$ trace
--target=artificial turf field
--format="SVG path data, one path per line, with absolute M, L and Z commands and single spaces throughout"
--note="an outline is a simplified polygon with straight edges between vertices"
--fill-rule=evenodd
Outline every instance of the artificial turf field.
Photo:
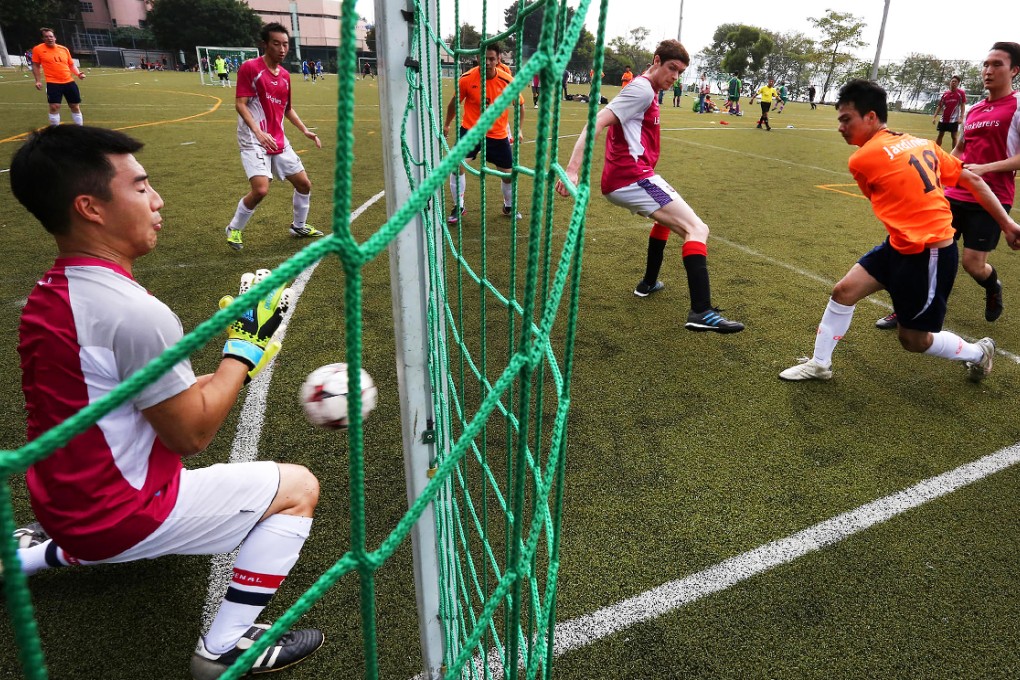
M 679 109 L 663 104 L 661 172 L 710 226 L 709 257 L 714 303 L 748 327 L 738 335 L 693 334 L 682 329 L 689 301 L 677 243 L 668 246 L 661 293 L 642 301 L 631 294 L 643 270 L 648 223 L 595 197 L 589 207 L 569 441 L 557 619 L 589 621 L 554 665 L 559 678 L 1011 678 L 1019 676 L 1016 556 L 1020 547 L 1014 497 L 1019 477 L 1011 458 L 997 471 L 899 514 L 900 500 L 882 506 L 876 525 L 855 515 L 825 535 L 834 543 L 813 552 L 782 542 L 778 551 L 743 555 L 1014 445 L 1020 438 L 1014 395 L 1020 382 L 1020 269 L 1015 255 L 1002 246 L 991 257 L 1004 283 L 1006 311 L 994 325 L 983 319 L 983 291 L 960 272 L 945 326 L 972 340 L 990 334 L 1000 347 L 993 373 L 979 386 L 966 381 L 963 366 L 901 351 L 893 333 L 874 330 L 873 321 L 889 311 L 884 295 L 859 304 L 853 326 L 834 354 L 835 377 L 830 383 L 786 384 L 775 375 L 812 349 L 814 332 L 832 284 L 885 233 L 845 169 L 851 149 L 836 132 L 833 108 L 792 104 L 773 120 L 773 132 L 754 130 L 757 108 L 745 105 L 746 116 L 695 115 L 688 96 Z M 247 184 L 238 162 L 232 90 L 199 86 L 197 74 L 95 71 L 82 85 L 86 123 L 125 129 L 147 144 L 138 157 L 166 202 L 160 246 L 136 265 L 135 276 L 179 314 L 187 331 L 209 316 L 246 270 L 279 264 L 301 245 L 284 235 L 290 219 L 290 186 L 276 182 L 246 230 L 244 251 L 227 248 L 223 230 Z M 209 558 L 175 557 L 145 563 L 48 572 L 32 578 L 31 589 L 50 673 L 53 678 L 185 678 L 208 587 Z M 259 451 L 262 457 L 304 463 L 321 479 L 323 492 L 311 539 L 265 618 L 274 619 L 349 547 L 345 439 L 306 425 L 294 395 L 309 370 L 343 357 L 343 273 L 328 259 L 315 271 L 298 305 L 274 373 Z M 370 548 L 379 543 L 406 510 L 397 403 L 388 262 L 383 257 L 365 268 L 365 365 L 380 386 L 380 404 L 365 426 Z M 5 177 L 0 183 L 0 242 L 7 257 L 0 288 L 0 447 L 13 450 L 25 442 L 15 337 L 21 304 L 54 255 L 52 241 L 12 197 Z M 420 672 L 409 546 L 405 545 L 378 574 L 377 596 L 380 678 L 408 678 Z M 326 631 L 327 645 L 286 678 L 362 677 L 357 580 L 347 577 L 300 622 Z M 290 133 L 314 184 L 310 224 L 329 228 L 333 180 L 336 80 L 314 84 L 295 79 L 295 109 L 324 138 L 322 151 Z M 358 80 L 352 209 L 367 204 L 383 189 L 377 82 Z M 0 170 L 5 170 L 20 134 L 45 123 L 45 99 L 14 69 L 0 79 Z M 239 407 L 216 440 L 193 464 L 226 461 L 238 426 Z M 565 101 L 561 118 L 563 162 L 584 120 L 585 106 Z M 6 616 L 0 624 L 0 678 L 20 677 Z M 375 199 L 352 224 L 356 237 L 365 238 L 385 220 L 384 201 Z M 928 116 L 892 113 L 891 128 L 926 136 L 935 134 Z M 192 357 L 196 372 L 209 372 L 220 356 L 216 342 Z M 686 577 L 692 577 L 625 610 L 604 608 Z M 498 200 L 488 212 L 489 249 L 500 248 Z M 468 188 L 465 234 L 479 218 L 477 184 Z M 522 158 L 531 159 L 536 112 L 528 105 Z M 21 480 L 13 479 L 17 517 L 31 520 Z M 607 621 L 635 622 L 611 635 Z M 556 199 L 565 224 L 570 201 Z

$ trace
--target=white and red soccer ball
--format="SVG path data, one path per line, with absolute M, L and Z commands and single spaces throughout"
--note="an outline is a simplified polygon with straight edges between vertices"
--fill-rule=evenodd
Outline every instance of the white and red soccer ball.
M 348 365 L 344 363 L 334 363 L 317 368 L 308 375 L 300 389 L 300 400 L 307 419 L 315 426 L 337 430 L 347 429 L 349 422 L 349 414 L 348 410 L 349 394 Z M 361 409 L 362 419 L 366 418 L 378 403 L 378 391 L 370 375 L 363 368 L 360 375 L 362 408 Z

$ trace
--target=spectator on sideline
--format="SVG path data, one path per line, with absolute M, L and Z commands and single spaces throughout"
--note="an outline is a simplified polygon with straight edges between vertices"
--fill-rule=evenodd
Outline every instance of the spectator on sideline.
M 625 68 L 625 69 L 621 77 L 621 87 L 625 87 L 633 80 L 634 74 L 629 66 Z
M 569 75 L 569 71 L 565 70 L 562 76 L 562 92 L 563 100 L 568 100 L 568 89 Z
M 236 250 L 243 249 L 242 232 L 259 204 L 268 193 L 273 174 L 291 183 L 294 189 L 292 198 L 293 220 L 289 228 L 289 235 L 300 238 L 323 236 L 323 232 L 306 223 L 310 202 L 311 183 L 300 159 L 285 136 L 283 122 L 285 117 L 320 150 L 322 145 L 318 135 L 307 128 L 293 107 L 289 73 L 282 65 L 289 49 L 289 32 L 281 24 L 274 22 L 263 25 L 260 36 L 264 51 L 263 55 L 244 62 L 237 75 L 235 107 L 238 114 L 237 135 L 242 164 L 250 183 L 250 190 L 239 202 L 232 219 L 226 228 L 227 244 Z
M 953 75 L 949 83 L 949 89 L 942 94 L 934 112 L 932 124 L 937 124 L 937 133 L 936 144 L 941 146 L 946 132 L 950 133 L 952 145 L 955 149 L 958 139 L 958 132 L 959 124 L 962 119 L 967 100 L 965 91 L 959 87 L 961 80 L 960 76 Z
M 858 78 L 842 87 L 837 100 L 839 131 L 848 144 L 859 147 L 848 160 L 849 170 L 888 233 L 885 241 L 860 258 L 834 288 L 815 335 L 813 358 L 780 372 L 779 378 L 792 381 L 832 379 L 831 361 L 833 350 L 849 329 L 855 307 L 859 301 L 883 289 L 888 291 L 899 319 L 899 342 L 905 350 L 965 363 L 971 380 L 980 381 L 991 371 L 995 350 L 994 340 L 986 337 L 973 344 L 942 328 L 958 265 L 958 248 L 954 237 L 953 214 L 943 191 L 943 186 L 963 186 L 976 195 L 1014 249 L 1020 248 L 1020 227 L 1011 219 L 983 180 L 931 141 L 888 130 L 887 124 L 887 98 L 884 89 L 872 82 Z
M 739 103 L 742 84 L 741 80 L 734 73 L 728 81 L 727 90 L 727 103 L 726 107 L 730 115 L 743 116 Z
M 533 100 L 534 109 L 539 109 L 539 104 L 538 106 L 540 91 L 540 76 L 536 73 L 533 77 L 531 85 Z
M 808 87 L 808 93 L 810 106 L 813 111 L 817 108 L 817 104 L 815 102 L 816 93 L 816 89 L 813 84 Z
M 683 85 L 682 80 L 678 78 L 674 83 L 672 87 L 673 95 L 673 107 L 681 107 L 682 89 Z
M 467 134 L 475 125 L 481 115 L 482 77 L 480 67 L 476 66 L 463 74 L 458 81 L 458 93 L 453 95 L 448 104 L 444 125 L 444 136 L 450 136 L 450 127 L 456 117 L 458 99 L 462 104 L 462 118 L 457 140 Z M 504 173 L 512 173 L 513 161 L 509 120 L 510 108 L 506 108 L 485 135 L 486 161 Z M 501 46 L 497 43 L 489 43 L 485 52 L 485 98 L 488 103 L 494 102 L 514 79 L 509 69 L 500 63 Z M 464 201 L 467 183 L 462 170 L 450 176 L 450 189 L 453 200 L 453 207 L 447 221 L 452 224 L 459 222 L 465 212 Z M 501 178 L 503 202 L 503 214 L 509 216 L 513 213 L 512 198 L 512 178 Z M 466 157 L 474 161 L 482 148 L 479 143 Z M 518 99 L 520 121 L 522 125 L 524 117 L 523 98 Z M 515 218 L 520 219 L 521 215 L 517 213 Z M 451 147 L 456 140 L 450 140 Z
M 83 125 L 83 115 L 80 109 L 82 99 L 79 89 L 72 76 L 84 80 L 86 76 L 74 63 L 70 53 L 64 46 L 57 44 L 53 29 L 44 27 L 39 30 L 44 41 L 32 49 L 32 67 L 36 90 L 41 90 L 43 86 L 42 80 L 45 75 L 48 109 L 48 119 L 51 126 L 60 125 L 60 116 L 61 100 L 65 98 L 71 111 L 72 121 L 77 125 Z
M 308 536 L 319 495 L 318 479 L 303 466 L 264 461 L 184 469 L 181 460 L 204 451 L 228 415 L 246 381 L 272 359 L 266 348 L 290 301 L 282 285 L 262 299 L 251 312 L 232 325 L 216 372 L 196 378 L 186 358 L 121 406 L 26 471 L 26 481 L 37 522 L 16 531 L 19 561 L 26 576 L 48 568 L 127 562 L 176 554 L 223 554 L 238 548 L 231 582 L 207 633 L 200 637 L 190 663 L 195 680 L 218 678 L 269 626 L 255 622 L 292 568 Z M 57 260 L 30 293 L 21 315 L 18 343 L 30 441 L 106 395 L 184 335 L 179 317 L 134 279 L 133 264 L 154 249 L 162 226 L 163 201 L 134 155 L 143 144 L 119 132 L 95 127 L 54 126 L 32 134 L 11 160 L 10 178 L 13 194 L 41 223 L 57 244 Z M 285 633 L 253 666 L 260 673 L 299 663 L 322 645 L 324 635 L 315 629 Z M 179 677 L 181 673 L 165 672 L 158 676 Z
M 705 113 L 705 98 L 710 92 L 710 85 L 707 79 L 707 75 L 701 72 L 698 91 L 699 92 L 698 109 L 697 113 Z
M 655 93 L 672 87 L 689 65 L 691 56 L 677 40 L 664 40 L 657 46 L 651 67 L 637 77 L 596 115 L 594 132 L 584 127 L 576 142 L 564 172 L 571 183 L 576 184 L 588 135 L 597 136 L 606 128 L 605 160 L 601 181 L 601 191 L 608 201 L 654 221 L 649 238 L 646 271 L 634 290 L 635 296 L 646 297 L 665 288 L 658 278 L 665 247 L 671 231 L 683 238 L 682 257 L 687 277 L 691 306 L 685 325 L 686 330 L 734 333 L 743 330 L 743 324 L 726 319 L 712 306 L 707 261 L 707 241 L 709 229 L 684 200 L 655 170 L 660 150 L 659 107 Z M 557 181 L 556 191 L 565 197 L 571 193 L 562 181 Z M 640 140 L 640 154 L 635 154 L 635 140 Z

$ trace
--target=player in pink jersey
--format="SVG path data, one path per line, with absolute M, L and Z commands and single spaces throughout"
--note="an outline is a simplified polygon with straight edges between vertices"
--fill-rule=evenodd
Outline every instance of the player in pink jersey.
M 258 205 L 267 194 L 274 173 L 281 179 L 285 179 L 293 185 L 293 220 L 288 230 L 292 236 L 301 238 L 322 236 L 323 232 L 307 224 L 310 201 L 311 183 L 301 161 L 284 134 L 283 119 L 287 119 L 320 149 L 322 145 L 318 135 L 308 129 L 292 106 L 289 73 L 282 64 L 289 50 L 289 33 L 284 26 L 276 22 L 265 24 L 260 32 L 265 54 L 243 63 L 238 71 L 235 107 L 238 114 L 237 132 L 242 161 L 251 189 L 239 202 L 226 231 L 228 245 L 236 250 L 243 249 L 242 232 Z
M 25 477 L 37 523 L 18 530 L 18 560 L 25 575 L 61 566 L 127 562 L 175 554 L 225 554 L 237 549 L 232 578 L 208 632 L 200 639 L 190 662 L 195 680 L 218 678 L 269 626 L 254 623 L 296 562 L 309 532 L 320 492 L 317 478 L 303 466 L 265 461 L 184 468 L 181 459 L 204 451 L 229 414 L 244 384 L 272 358 L 267 346 L 285 311 L 290 294 L 280 285 L 231 326 L 221 360 L 214 373 L 196 377 L 187 357 L 28 470 Z M 133 264 L 154 249 L 161 229 L 163 201 L 134 155 L 143 144 L 119 132 L 95 127 L 55 126 L 32 134 L 10 162 L 11 191 L 53 237 L 59 254 L 52 268 L 37 283 L 23 308 L 19 330 L 19 349 L 30 441 L 103 398 L 183 337 L 180 319 L 133 278 Z M 324 637 L 317 629 L 285 633 L 254 662 L 254 672 L 269 672 L 298 662 L 320 647 Z M 152 677 L 181 677 L 181 672 L 153 669 Z M 95 677 L 108 676 L 98 658 Z
M 960 76 L 954 75 L 949 82 L 950 88 L 942 94 L 933 114 L 933 124 L 937 124 L 937 133 L 936 144 L 941 146 L 945 133 L 950 132 L 952 144 L 954 149 L 958 141 L 958 130 L 967 101 L 965 91 L 959 87 L 961 82 Z
M 660 148 L 660 134 L 658 92 L 671 88 L 690 63 L 689 53 L 677 40 L 665 40 L 657 46 L 652 63 L 646 71 L 632 80 L 596 117 L 593 134 L 585 126 L 576 142 L 565 171 L 571 183 L 576 184 L 588 134 L 598 135 L 607 128 L 605 160 L 600 189 L 609 201 L 654 221 L 649 240 L 645 275 L 633 291 L 637 297 L 646 297 L 666 287 L 657 278 L 662 263 L 665 246 L 671 231 L 683 237 L 682 258 L 687 277 L 691 306 L 685 325 L 686 329 L 698 332 L 736 333 L 744 329 L 743 324 L 726 319 L 712 306 L 707 261 L 708 227 L 676 191 L 655 170 Z M 571 193 L 561 180 L 555 188 L 564 197 Z
M 1016 169 L 1020 169 L 1020 92 L 1012 90 L 1012 82 L 1020 72 L 1020 44 L 1013 42 L 995 42 L 983 63 L 981 73 L 987 97 L 971 106 L 967 113 L 962 135 L 952 154 L 962 160 L 966 168 L 983 178 L 1008 213 L 1014 202 Z M 999 318 L 1003 310 L 1002 284 L 994 267 L 988 261 L 989 253 L 997 248 L 1001 230 L 991 216 L 966 189 L 951 186 L 945 192 L 951 207 L 956 238 L 962 238 L 964 247 L 961 262 L 964 269 L 986 292 L 985 320 L 991 323 Z M 878 329 L 896 328 L 896 315 L 890 315 L 875 322 Z

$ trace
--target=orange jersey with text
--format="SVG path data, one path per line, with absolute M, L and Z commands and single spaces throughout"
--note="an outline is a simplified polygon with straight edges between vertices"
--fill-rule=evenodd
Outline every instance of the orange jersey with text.
M 944 151 L 932 141 L 882 129 L 850 157 L 848 167 L 862 192 L 871 202 L 874 213 L 884 224 L 889 234 L 891 247 L 904 254 L 915 254 L 923 251 L 926 246 L 953 237 L 952 215 L 944 191 L 944 185 L 955 186 L 962 171 L 962 162 Z
M 33 49 L 32 61 L 41 66 L 47 83 L 60 84 L 72 82 L 74 66 L 70 52 L 60 44 L 50 47 L 43 42 Z
M 463 74 L 459 81 L 459 87 L 460 99 L 463 104 L 461 126 L 466 129 L 473 129 L 481 114 L 482 73 L 479 67 L 474 67 Z M 507 67 L 501 65 L 496 68 L 494 77 L 485 81 L 485 94 L 486 106 L 490 106 L 514 78 Z M 510 136 L 509 120 L 510 108 L 506 108 L 487 132 L 487 137 L 495 139 L 504 139 Z M 523 104 L 523 97 L 519 97 L 519 101 Z

